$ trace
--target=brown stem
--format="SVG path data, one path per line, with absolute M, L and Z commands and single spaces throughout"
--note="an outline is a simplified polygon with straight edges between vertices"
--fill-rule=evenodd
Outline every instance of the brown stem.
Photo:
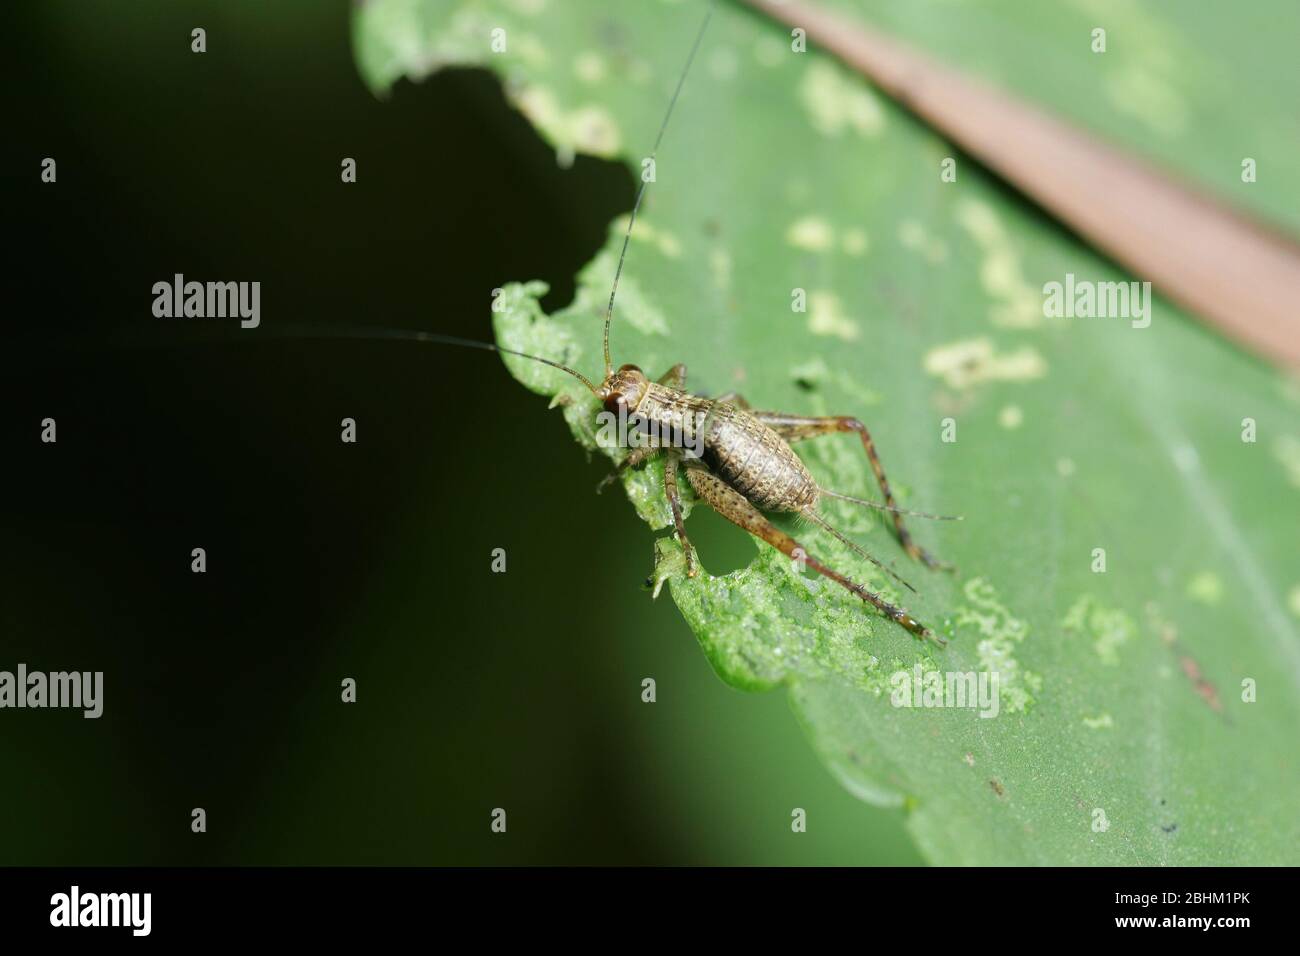
M 877 86 L 1137 276 L 1149 280 L 1167 296 L 1199 314 L 1240 343 L 1280 365 L 1300 369 L 1300 248 L 1292 239 L 1184 185 L 1145 162 L 1030 105 L 858 23 L 801 0 L 744 0 L 748 5 L 785 24 L 805 29 L 807 37 L 873 81 Z

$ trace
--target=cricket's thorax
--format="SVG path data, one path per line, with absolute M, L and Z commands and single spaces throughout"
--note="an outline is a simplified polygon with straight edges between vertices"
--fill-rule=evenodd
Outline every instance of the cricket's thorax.
M 711 471 L 763 511 L 796 511 L 815 502 L 819 492 L 815 479 L 785 441 L 772 430 L 742 409 L 727 402 L 718 402 L 652 383 L 638 409 L 639 415 L 677 429 L 691 441 L 702 433 L 703 461 Z
M 680 436 L 681 447 L 700 447 L 703 443 L 701 437 L 706 426 L 708 414 L 714 403 L 710 400 L 659 384 L 651 382 L 647 386 L 646 392 L 636 412 L 639 417 L 656 425 L 660 435 Z

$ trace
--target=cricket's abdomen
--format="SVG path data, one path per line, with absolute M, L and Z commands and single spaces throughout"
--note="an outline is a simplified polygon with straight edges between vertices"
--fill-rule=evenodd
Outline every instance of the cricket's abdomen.
M 772 430 L 741 409 L 727 403 L 714 403 L 706 428 L 703 459 L 712 473 L 725 481 L 762 511 L 797 511 L 816 502 L 819 492 L 815 479 L 785 441 Z
M 702 448 L 702 460 L 712 473 L 723 480 L 762 511 L 797 511 L 815 502 L 820 494 L 815 479 L 785 441 L 771 429 L 737 406 L 694 395 L 656 383 L 650 383 L 636 413 L 657 424 L 661 434 L 673 434 L 684 440 L 686 448 Z

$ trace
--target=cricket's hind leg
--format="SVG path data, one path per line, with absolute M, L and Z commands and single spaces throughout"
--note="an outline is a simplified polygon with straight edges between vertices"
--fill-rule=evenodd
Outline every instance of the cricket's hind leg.
M 954 566 L 940 560 L 914 541 L 903 520 L 902 509 L 898 508 L 869 432 L 858 419 L 847 416 L 803 416 L 767 411 L 753 411 L 752 415 L 788 442 L 843 432 L 858 432 L 879 486 L 885 499 L 886 508 L 890 511 L 899 541 L 911 557 L 934 569 L 954 570 Z
M 731 391 L 715 397 L 714 401 L 728 403 L 746 411 L 750 411 L 751 407 L 749 403 L 741 393 Z
M 919 638 L 933 640 L 942 646 L 946 642 L 917 620 L 904 608 L 894 605 L 875 593 L 826 566 L 807 553 L 797 540 L 774 526 L 752 503 L 725 482 L 699 466 L 687 466 L 686 471 L 689 481 L 699 497 L 725 518 L 774 547 L 793 559 L 798 557 L 809 567 L 839 584 L 879 610 L 886 616 Z

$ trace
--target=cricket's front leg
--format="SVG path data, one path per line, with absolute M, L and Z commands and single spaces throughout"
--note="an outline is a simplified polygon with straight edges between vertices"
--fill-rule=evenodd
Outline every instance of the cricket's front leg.
M 693 550 L 685 531 L 678 482 L 678 472 L 683 456 L 682 450 L 675 448 L 665 449 L 664 474 L 665 492 L 669 502 L 676 534 L 684 553 L 688 577 L 695 577 L 697 573 Z
M 619 462 L 614 471 L 605 476 L 596 488 L 596 493 L 600 494 L 606 486 L 618 479 L 626 470 L 638 468 L 645 464 L 660 448 L 646 445 L 632 448 L 623 460 Z

